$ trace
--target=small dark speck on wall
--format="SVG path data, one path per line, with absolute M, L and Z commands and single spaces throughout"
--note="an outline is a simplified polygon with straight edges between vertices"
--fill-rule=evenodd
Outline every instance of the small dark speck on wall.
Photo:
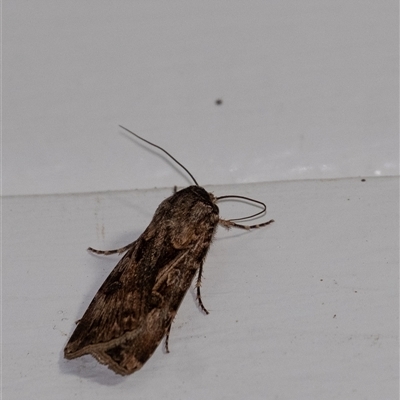
M 217 99 L 215 102 L 216 105 L 222 105 L 223 102 L 222 99 Z

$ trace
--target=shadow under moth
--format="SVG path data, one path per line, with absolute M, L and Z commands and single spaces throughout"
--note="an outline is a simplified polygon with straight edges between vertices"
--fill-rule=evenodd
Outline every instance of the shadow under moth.
M 157 209 L 150 224 L 137 240 L 120 249 L 105 251 L 88 248 L 92 253 L 107 255 L 118 253 L 124 255 L 102 285 L 77 325 L 64 350 L 64 358 L 71 359 L 90 354 L 118 374 L 127 375 L 137 371 L 151 356 L 165 335 L 165 346 L 168 353 L 168 338 L 172 323 L 179 307 L 196 274 L 197 278 L 196 282 L 197 300 L 203 312 L 209 314 L 201 301 L 200 289 L 203 265 L 218 224 L 226 228 L 234 227 L 248 230 L 263 227 L 273 222 L 273 220 L 255 225 L 246 226 L 233 222 L 258 216 L 266 212 L 265 204 L 256 200 L 234 195 L 216 197 L 200 186 L 188 170 L 166 151 L 160 147 L 121 127 L 138 138 L 161 150 L 187 172 L 195 184 L 178 191 L 161 203 Z M 227 198 L 235 198 L 255 203 L 263 210 L 245 218 L 226 220 L 219 218 L 218 201 Z

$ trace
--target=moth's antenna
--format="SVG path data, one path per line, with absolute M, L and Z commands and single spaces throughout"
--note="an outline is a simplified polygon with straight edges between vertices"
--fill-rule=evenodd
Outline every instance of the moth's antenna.
M 230 221 L 238 221 L 252 218 L 260 215 L 266 212 L 266 207 L 265 203 L 262 202 L 254 199 L 242 196 L 236 195 L 226 195 L 217 197 L 216 198 L 217 201 L 222 199 L 231 198 L 236 198 L 246 200 L 250 202 L 256 203 L 262 206 L 263 209 L 259 212 L 256 213 L 249 216 L 243 217 L 242 218 L 230 219 Z
M 159 146 L 143 138 L 126 128 L 120 125 L 119 126 L 119 127 L 130 133 L 139 139 L 159 149 L 165 153 L 166 154 L 182 168 L 183 168 L 192 179 L 197 187 L 199 185 L 196 180 L 193 176 L 188 170 L 185 166 L 184 166 L 178 161 L 169 153 L 166 150 Z

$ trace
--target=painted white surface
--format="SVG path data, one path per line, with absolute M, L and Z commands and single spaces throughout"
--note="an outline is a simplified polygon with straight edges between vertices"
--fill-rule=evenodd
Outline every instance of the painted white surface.
M 3 393 L 5 399 L 39 398 L 44 399 L 248 398 L 301 399 L 398 399 L 398 204 L 398 2 L 392 1 L 229 1 L 140 1 L 128 2 L 12 0 L 2 4 L 2 101 L 2 191 L 5 196 L 2 209 Z M 265 201 L 276 223 L 260 231 L 248 233 L 220 230 L 206 262 L 203 297 L 212 314 L 204 317 L 197 309 L 192 295 L 187 296 L 174 323 L 168 356 L 159 349 L 141 371 L 127 378 L 119 378 L 89 357 L 69 362 L 62 360 L 62 350 L 78 319 L 118 258 L 97 258 L 84 252 L 88 245 L 107 248 L 125 244 L 143 232 L 159 202 L 170 194 L 173 185 L 187 186 L 189 180 L 166 159 L 119 131 L 119 123 L 164 147 L 189 168 L 200 184 L 236 184 L 209 188 L 217 193 L 242 193 Z M 222 210 L 226 217 L 237 212 L 236 206 Z M 329 179 L 360 176 L 380 178 Z M 168 187 L 162 190 L 146 190 L 155 187 Z
M 161 346 L 141 370 L 129 377 L 119 377 L 89 357 L 68 361 L 62 359 L 62 351 L 75 325 L 119 257 L 96 257 L 85 252 L 85 247 L 114 248 L 134 240 L 146 227 L 157 204 L 170 194 L 170 190 L 149 190 L 72 195 L 7 197 L 3 199 L 3 312 L 3 398 L 8 400 L 37 399 L 185 399 L 398 399 L 398 263 L 398 177 L 377 178 L 312 181 L 300 181 L 209 187 L 216 194 L 234 193 L 249 195 L 268 202 L 268 217 L 277 221 L 265 229 L 249 232 L 219 230 L 205 265 L 202 295 L 211 315 L 204 316 L 196 307 L 192 291 L 187 295 L 173 325 L 170 341 L 170 355 L 164 355 Z M 223 207 L 220 213 L 226 217 L 246 211 L 238 203 L 231 208 Z
M 218 184 L 361 176 L 398 175 L 398 1 L 317 0 L 261 1 L 119 1 L 115 2 L 40 0 L 32 2 L 14 0 L 3 2 L 3 89 L 3 195 L 69 193 L 160 187 L 188 184 L 161 158 L 156 158 L 118 131 L 117 126 L 121 124 L 166 148 L 188 167 L 202 184 Z M 214 103 L 219 97 L 224 101 L 220 107 Z

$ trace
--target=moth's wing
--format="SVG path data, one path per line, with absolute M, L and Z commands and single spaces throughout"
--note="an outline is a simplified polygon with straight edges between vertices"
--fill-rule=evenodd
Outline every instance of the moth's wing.
M 216 227 L 219 220 L 218 209 L 207 192 L 203 188 L 191 186 L 175 194 L 161 203 L 156 212 L 150 225 L 120 261 L 101 287 L 77 326 L 65 349 L 65 357 L 69 359 L 87 354 L 91 354 L 116 372 L 123 375 L 129 374 L 140 368 L 153 353 L 169 328 L 197 270 L 202 266 Z
M 154 246 L 153 240 L 148 241 L 140 238 L 120 261 L 102 285 L 78 324 L 65 349 L 65 358 L 72 359 L 90 353 L 100 362 L 107 365 L 116 372 L 123 375 L 129 374 L 140 368 L 156 349 L 169 327 L 186 292 L 190 285 L 199 266 L 191 256 L 191 249 L 176 249 L 172 246 L 164 246 L 162 253 L 155 257 L 151 257 L 151 250 Z

